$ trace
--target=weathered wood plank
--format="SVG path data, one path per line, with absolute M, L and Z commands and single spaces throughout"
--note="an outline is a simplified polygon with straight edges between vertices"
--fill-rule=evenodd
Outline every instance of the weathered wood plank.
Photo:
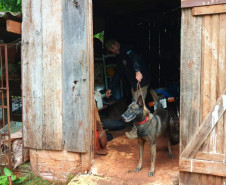
M 62 87 L 62 68 L 61 70 L 62 62 L 62 39 L 57 39 L 61 37 L 61 16 L 60 12 L 61 5 L 61 1 L 46 1 L 43 3 L 39 0 L 34 1 L 23 1 L 24 16 L 23 23 L 23 67 L 23 105 L 26 109 L 23 109 L 24 134 L 25 138 L 25 146 L 28 147 L 38 149 L 47 149 L 62 150 L 62 95 L 61 91 Z M 48 11 L 51 6 L 52 11 Z M 54 12 L 58 12 L 57 16 Z
M 215 184 L 215 182 L 216 176 L 210 175 L 209 174 L 207 178 L 208 184 L 216 185 Z
M 226 160 L 226 155 L 224 154 L 211 153 L 207 152 L 198 152 L 194 157 L 194 159 L 203 160 L 210 161 L 225 162 Z
M 205 6 L 219 4 L 224 4 L 225 2 L 225 0 L 181 0 L 181 6 L 182 8 L 186 8 L 200 6 Z
M 201 180 L 202 180 L 201 178 L 203 175 L 197 173 L 193 173 L 180 171 L 180 175 L 179 180 L 180 178 L 180 183 L 178 184 L 183 185 L 193 185 L 198 184 L 202 185 Z M 207 185 L 209 183 L 205 184 Z M 202 184 L 204 185 L 204 183 Z
M 43 54 L 42 58 L 43 64 L 43 108 L 44 110 L 42 126 L 43 124 L 43 135 L 42 139 L 43 145 L 43 149 L 63 150 L 62 143 L 62 21 L 61 0 L 45 0 L 45 3 L 42 3 L 42 14 L 43 30 L 42 34 L 43 40 Z
M 219 54 L 218 71 L 218 76 L 219 80 L 218 85 L 218 96 L 221 94 L 226 87 L 226 28 L 226 14 L 221 14 L 220 17 L 220 26 L 219 31 L 220 29 L 219 38 Z M 226 113 L 224 113 L 224 116 L 218 121 L 222 122 L 223 127 L 222 132 L 224 132 L 224 134 L 222 138 L 223 142 L 222 143 L 223 151 L 222 151 L 225 155 L 226 153 L 226 117 Z
M 226 79 L 225 81 L 226 73 L 226 67 L 225 62 L 226 64 L 226 57 L 223 61 L 222 58 L 222 54 L 224 55 L 225 57 L 226 39 L 226 28 L 225 30 L 226 23 L 226 19 L 224 21 L 221 16 L 225 15 L 225 19 L 226 17 L 226 14 L 219 14 L 219 15 L 220 16 L 216 15 L 219 19 L 218 20 L 219 27 L 218 25 L 218 44 L 218 51 L 217 72 L 217 80 L 216 84 L 217 84 L 216 88 L 217 90 L 216 94 L 217 98 L 220 97 L 226 87 Z M 225 137 L 224 128 L 224 118 L 225 112 L 224 114 L 220 120 L 218 121 L 217 128 L 217 147 L 216 149 L 217 153 L 221 153 L 225 154 L 224 151 L 224 135 Z M 224 54 L 222 53 L 223 52 L 224 52 Z
M 74 5 L 73 1 L 65 0 L 63 4 L 63 74 L 63 138 L 66 150 L 76 152 L 88 152 L 90 149 L 91 138 L 86 136 L 89 132 L 90 126 L 92 129 L 93 119 L 93 115 L 91 110 L 92 106 L 92 102 L 90 103 L 91 94 L 94 92 L 92 82 L 90 78 L 89 70 L 94 70 L 89 68 L 89 63 L 93 62 L 89 56 L 91 51 L 87 51 L 88 44 L 92 44 L 89 39 L 91 35 L 88 37 L 87 33 L 91 34 L 90 30 L 87 30 L 87 15 L 88 1 L 79 0 L 77 6 Z
M 202 174 L 200 179 L 200 183 L 201 185 L 204 184 L 202 185 L 206 184 L 207 185 L 208 183 L 208 175 Z
M 224 177 L 222 177 L 222 184 L 226 184 L 226 178 Z
M 212 31 L 211 27 L 212 23 L 212 17 L 208 15 L 203 17 L 202 18 L 202 66 L 201 85 L 201 113 L 202 115 L 200 116 L 201 120 L 200 124 L 201 124 L 208 114 L 211 109 L 210 104 L 210 100 L 211 72 L 211 68 L 212 52 L 211 48 L 212 36 Z M 209 139 L 207 139 L 204 143 L 201 150 L 204 151 L 208 151 L 209 143 Z
M 94 55 L 93 32 L 93 15 L 92 11 L 93 7 L 92 4 L 92 0 L 86 0 L 87 5 L 86 6 L 87 14 L 86 19 L 86 24 L 87 30 L 86 34 L 87 38 L 87 46 L 86 44 L 87 50 L 87 57 L 88 67 L 87 72 L 89 73 L 88 76 L 89 76 L 87 84 L 89 89 L 88 94 L 88 99 L 87 106 L 88 104 L 87 111 L 87 120 L 88 118 L 87 129 L 88 133 L 86 133 L 86 141 L 88 148 L 86 153 L 82 153 L 82 172 L 90 170 L 92 163 L 92 159 L 94 159 L 94 152 L 96 133 L 96 118 L 97 118 L 95 114 L 96 108 L 96 106 L 94 98 Z
M 192 15 L 202 15 L 211 14 L 215 14 L 226 13 L 226 4 L 221 4 L 219 5 L 206 6 L 200 7 L 196 7 L 192 8 Z
M 212 175 L 221 176 L 226 177 L 226 163 L 219 162 L 207 161 L 191 159 L 181 159 L 179 163 L 179 171 L 188 172 L 196 173 L 200 173 Z M 213 177 L 212 178 L 213 180 Z
M 181 49 L 181 78 L 180 101 L 181 99 L 180 108 L 181 115 L 180 120 L 181 125 L 180 132 L 180 151 L 184 151 L 183 150 L 198 127 L 200 120 L 200 88 L 201 80 L 200 82 L 201 74 L 201 29 L 202 21 L 201 17 L 195 17 L 191 15 L 191 9 L 187 9 L 182 11 L 182 15 L 181 44 L 182 42 Z
M 185 185 L 190 184 L 190 180 L 189 182 L 190 178 L 189 180 L 190 174 L 190 173 L 180 171 L 179 176 L 180 181 L 179 184 L 181 185 Z
M 11 20 L 7 20 L 6 23 L 6 29 L 9 33 L 10 32 L 18 34 L 21 34 L 21 24 L 22 23 Z
M 42 105 L 43 99 L 42 85 L 43 81 L 42 52 L 42 22 L 41 18 L 42 12 L 41 4 L 40 0 L 28 1 L 30 0 L 22 0 L 23 17 L 22 30 L 23 30 L 22 37 L 22 73 L 23 105 L 23 128 L 24 146 L 29 148 L 42 149 L 42 123 L 43 109 Z
M 65 144 L 65 150 L 77 152 L 88 152 L 87 158 L 84 154 L 84 166 L 90 166 L 93 153 L 92 151 L 93 129 L 93 84 L 93 54 L 92 17 L 91 13 L 92 7 L 90 0 L 84 1 L 79 1 L 77 5 L 68 0 L 63 2 L 59 0 L 57 1 L 48 0 L 43 3 L 39 0 L 33 1 L 23 1 L 24 18 L 23 27 L 25 31 L 23 34 L 23 58 L 25 58 L 22 65 L 24 74 L 23 79 L 23 98 L 24 108 L 23 113 L 25 140 L 25 146 L 37 149 L 48 149 L 61 150 Z M 89 11 L 87 7 L 89 2 Z
M 215 184 L 217 185 L 218 184 L 222 185 L 223 184 L 222 181 L 223 178 L 219 176 L 216 176 L 215 179 Z
M 212 41 L 210 44 L 212 56 L 211 62 L 210 87 L 210 100 L 209 102 L 210 108 L 214 107 L 215 103 L 219 97 L 217 97 L 217 80 L 218 76 L 217 75 L 218 57 L 218 51 L 219 33 L 219 15 L 212 15 L 212 24 L 210 29 L 212 29 Z M 209 137 L 210 139 L 209 148 L 209 152 L 216 153 L 217 145 L 220 141 L 216 139 L 219 134 L 217 131 L 218 131 L 218 124 L 217 124 L 210 133 Z
M 181 154 L 180 158 L 193 158 L 194 156 L 200 148 L 203 143 L 214 127 L 225 111 L 226 109 L 225 103 L 226 101 L 226 89 L 225 89 L 223 94 L 222 95 L 217 101 L 214 107 L 209 113 L 206 118 L 197 130 L 196 132 L 191 139 L 189 143 L 185 148 Z

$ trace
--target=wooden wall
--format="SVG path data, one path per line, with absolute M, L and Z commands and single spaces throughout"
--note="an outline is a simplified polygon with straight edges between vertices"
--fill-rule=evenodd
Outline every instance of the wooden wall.
M 181 133 L 180 154 L 182 152 L 207 116 L 208 114 L 214 107 L 218 98 L 222 96 L 225 92 L 226 84 L 226 13 L 213 13 L 206 11 L 207 8 L 198 7 L 196 8 L 182 9 L 181 51 L 181 130 L 180 135 Z M 220 163 L 223 168 L 221 169 L 215 169 L 215 171 L 224 171 L 226 164 L 224 159 L 226 152 L 226 114 L 224 113 L 206 139 L 198 152 L 194 157 L 194 159 L 211 162 L 210 168 L 214 168 L 214 163 Z M 204 184 L 226 184 L 226 179 L 224 173 L 212 175 L 206 175 L 207 171 L 202 171 L 205 165 L 200 165 L 197 173 L 180 172 L 180 184 Z M 195 166 L 190 166 L 192 172 L 195 168 Z M 181 170 L 184 167 L 180 166 Z M 196 12 L 200 12 L 197 15 Z M 217 106 L 215 108 L 216 111 Z
M 225 3 L 225 0 L 181 0 L 181 7 L 183 8 L 196 7 L 205 6 L 217 4 L 221 4 Z
M 24 0 L 22 3 L 23 12 L 22 37 L 22 72 L 23 103 L 24 143 L 25 147 L 36 149 L 61 150 L 65 149 L 67 151 L 87 153 L 82 155 L 85 169 L 90 165 L 92 157 L 93 143 L 92 133 L 93 129 L 93 100 L 94 85 L 93 78 L 93 47 L 92 24 L 92 0 L 78 0 L 77 2 L 69 0 L 33 0 L 35 1 Z

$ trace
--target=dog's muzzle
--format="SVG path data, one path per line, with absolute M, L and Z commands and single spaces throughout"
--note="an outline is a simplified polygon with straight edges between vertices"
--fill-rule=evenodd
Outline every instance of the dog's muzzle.
M 132 114 L 127 115 L 126 113 L 122 114 L 121 116 L 124 120 L 125 122 L 129 122 L 133 120 L 133 118 L 134 120 L 136 116 L 134 115 L 130 115 Z

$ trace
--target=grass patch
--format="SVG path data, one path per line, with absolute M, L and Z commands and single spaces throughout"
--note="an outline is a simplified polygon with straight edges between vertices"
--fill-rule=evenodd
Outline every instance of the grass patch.
M 67 181 L 66 182 L 52 181 L 45 180 L 41 178 L 42 177 L 36 175 L 32 173 L 29 173 L 29 174 L 26 181 L 21 184 L 26 185 L 64 185 L 69 183 L 74 177 L 74 175 L 71 175 L 73 174 L 68 175 Z

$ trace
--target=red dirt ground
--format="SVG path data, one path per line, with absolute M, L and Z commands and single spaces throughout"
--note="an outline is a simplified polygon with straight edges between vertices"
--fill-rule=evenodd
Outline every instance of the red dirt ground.
M 172 146 L 172 151 L 175 157 L 172 159 L 168 157 L 167 140 L 166 138 L 162 136 L 158 140 L 155 169 L 155 173 L 153 177 L 148 177 L 148 172 L 150 168 L 150 148 L 148 143 L 145 144 L 144 151 L 143 166 L 141 172 L 135 172 L 134 170 L 138 163 L 139 153 L 139 147 L 137 139 L 127 139 L 124 134 L 125 131 L 129 130 L 129 128 L 119 131 L 111 131 L 110 133 L 113 135 L 114 139 L 108 142 L 108 154 L 104 156 L 102 155 L 95 155 L 93 167 L 98 174 L 102 174 L 104 178 L 98 180 L 97 184 L 102 185 L 140 185 L 148 184 L 165 185 L 173 185 L 178 184 L 178 180 L 179 150 L 179 145 Z

